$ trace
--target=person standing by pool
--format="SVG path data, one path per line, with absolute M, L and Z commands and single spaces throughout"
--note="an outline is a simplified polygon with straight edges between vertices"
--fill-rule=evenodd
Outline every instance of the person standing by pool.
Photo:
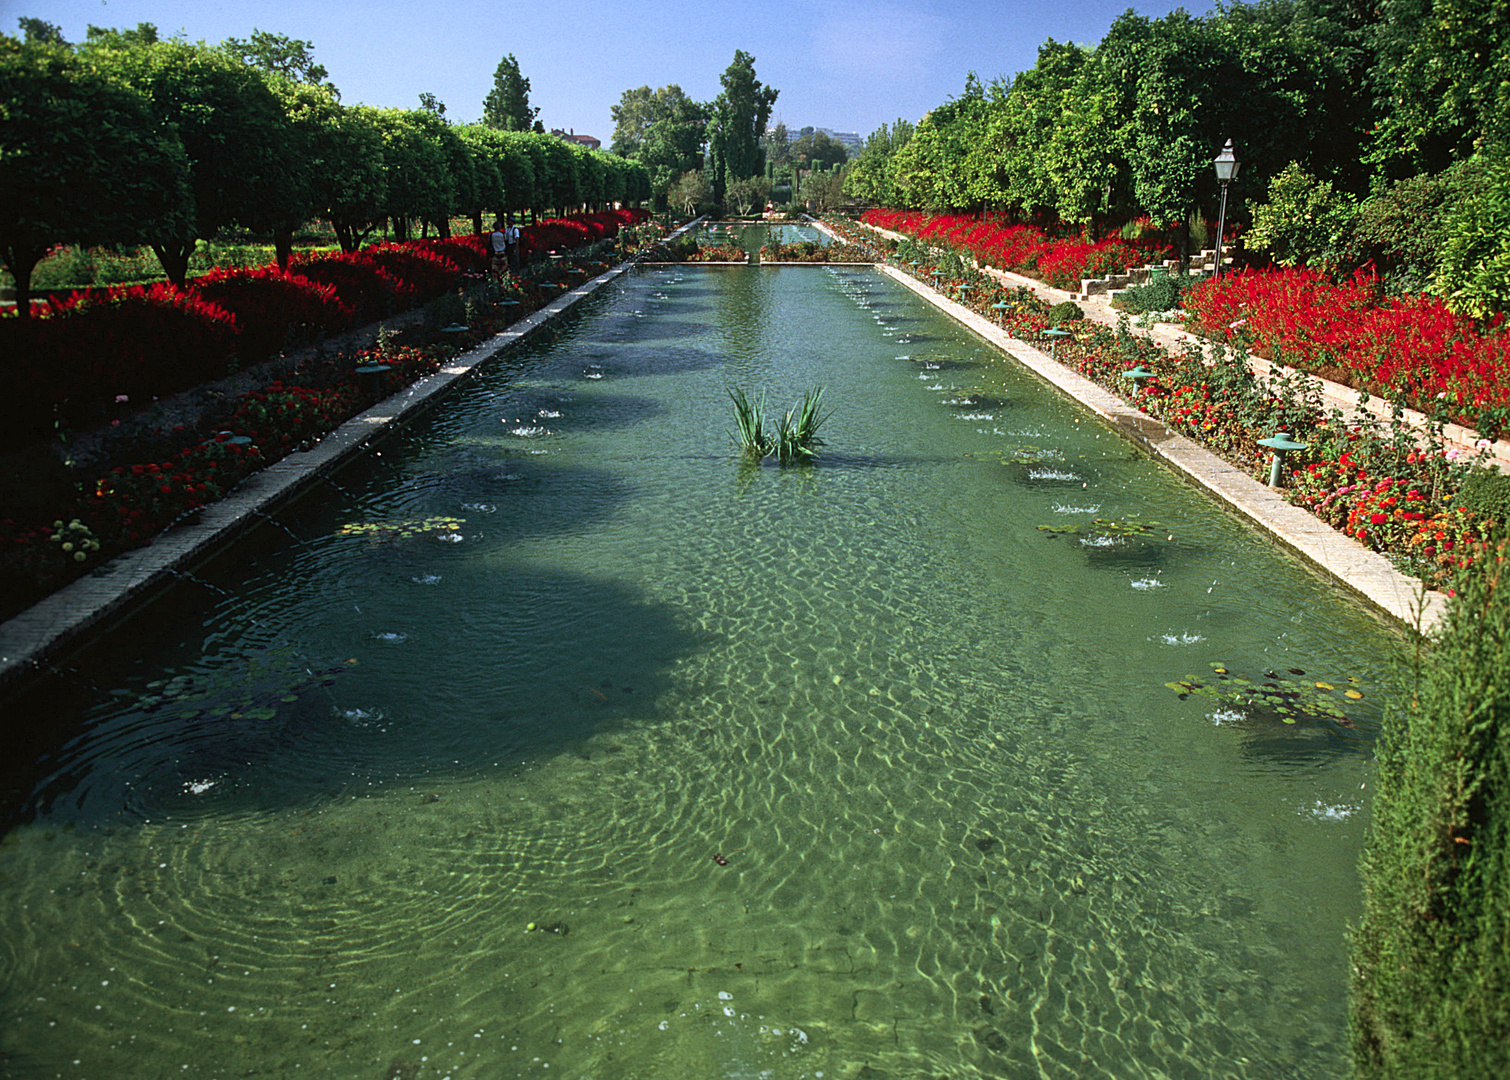
M 511 272 L 517 272 L 520 268 L 520 230 L 513 222 L 510 214 L 503 234 L 508 267 Z
M 495 220 L 490 237 L 491 267 L 494 277 L 499 277 L 505 267 L 508 256 L 506 234 L 500 221 Z

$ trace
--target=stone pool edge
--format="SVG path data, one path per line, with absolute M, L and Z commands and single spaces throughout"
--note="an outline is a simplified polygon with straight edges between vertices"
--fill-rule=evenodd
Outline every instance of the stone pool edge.
M 639 262 L 630 259 L 570 290 L 490 339 L 457 356 L 441 370 L 419 380 L 342 424 L 307 451 L 295 451 L 247 478 L 228 496 L 201 509 L 196 521 L 165 530 L 145 546 L 118 555 L 97 570 L 70 583 L 0 625 L 0 693 L 20 684 L 88 633 L 117 619 L 225 544 L 265 520 L 272 509 L 302 494 L 310 485 L 344 465 L 348 459 L 380 437 L 434 404 L 440 395 L 604 285 L 635 268 Z
M 1281 495 L 1154 418 L 1142 413 L 1095 383 L 1065 367 L 972 310 L 941 295 L 890 266 L 878 263 L 875 269 L 903 285 L 1023 365 L 1034 374 L 1101 417 L 1116 432 L 1263 529 L 1315 567 L 1409 629 L 1429 633 L 1444 617 L 1447 598 L 1441 593 L 1423 589 L 1422 583 L 1398 571 L 1385 556 L 1362 547 L 1308 512 L 1285 501 Z

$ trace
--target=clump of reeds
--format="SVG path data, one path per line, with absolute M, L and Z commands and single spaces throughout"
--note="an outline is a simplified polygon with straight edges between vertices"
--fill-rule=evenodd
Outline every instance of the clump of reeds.
M 817 387 L 804 393 L 801 401 L 776 418 L 774 435 L 766 430 L 764 396 L 753 402 L 742 389 L 736 388 L 729 392 L 734 403 L 736 428 L 733 439 L 749 460 L 759 461 L 774 454 L 780 464 L 785 465 L 810 461 L 824 444 L 817 431 L 831 414 L 822 410 L 823 388 Z

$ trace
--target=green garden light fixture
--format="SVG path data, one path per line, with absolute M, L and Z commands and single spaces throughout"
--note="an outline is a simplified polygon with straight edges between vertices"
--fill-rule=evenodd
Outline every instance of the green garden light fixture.
M 1156 378 L 1157 372 L 1144 368 L 1141 364 L 1122 373 L 1123 377 L 1133 380 L 1135 388 L 1135 394 L 1143 388 L 1142 380 Z
M 1232 141 L 1230 137 L 1221 151 L 1213 162 L 1217 177 L 1221 185 L 1221 197 L 1218 228 L 1218 242 L 1216 252 L 1216 262 L 1213 278 L 1220 279 L 1222 269 L 1222 257 L 1226 209 L 1229 183 L 1237 177 L 1241 162 L 1236 158 Z
M 1051 359 L 1055 359 L 1057 347 L 1057 339 L 1068 336 L 1072 336 L 1070 332 L 1055 326 L 1043 331 L 1044 336 L 1050 338 L 1051 344 Z
M 1309 445 L 1292 440 L 1286 432 L 1280 431 L 1272 438 L 1257 440 L 1258 445 L 1274 450 L 1268 486 L 1272 488 L 1282 487 L 1282 459 L 1286 451 L 1307 449 Z

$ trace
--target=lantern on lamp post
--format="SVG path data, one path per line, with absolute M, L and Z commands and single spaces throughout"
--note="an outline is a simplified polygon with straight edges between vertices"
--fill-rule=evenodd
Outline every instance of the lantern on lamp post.
M 1214 277 L 1220 278 L 1222 270 L 1222 258 L 1226 209 L 1229 183 L 1237 177 L 1241 162 L 1236 158 L 1232 141 L 1230 137 L 1221 151 L 1213 162 L 1217 177 L 1221 185 L 1221 196 L 1218 229 L 1218 239 Z

